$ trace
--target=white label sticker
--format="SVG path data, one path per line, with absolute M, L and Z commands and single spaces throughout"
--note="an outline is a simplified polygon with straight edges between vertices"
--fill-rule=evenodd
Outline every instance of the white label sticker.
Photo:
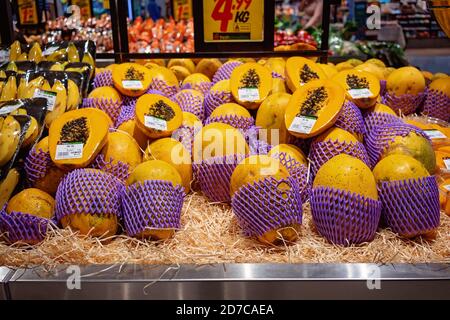
M 82 158 L 83 152 L 83 148 L 84 144 L 80 142 L 76 142 L 78 143 L 72 143 L 58 144 L 56 148 L 56 154 L 55 158 L 56 160 L 77 159 Z
M 447 170 L 450 170 L 450 157 L 446 158 L 443 158 L 443 160 Z
M 366 88 L 362 88 L 364 89 L 354 89 L 348 90 L 349 95 L 354 99 L 368 98 L 373 97 L 373 96 L 372 92 L 368 89 Z
M 445 185 L 442 187 L 448 191 L 450 191 L 450 185 Z
M 167 130 L 167 121 L 166 121 L 163 119 L 158 118 L 151 116 L 144 116 L 145 126 L 149 128 L 158 130 L 165 131 Z
M 0 50 L 0 62 L 5 62 L 9 60 L 9 49 L 2 49 L 4 50 Z
M 240 88 L 242 89 L 238 89 L 238 92 L 239 100 L 244 101 L 248 101 L 253 102 L 251 101 L 256 101 L 260 100 L 259 91 L 257 88 Z
M 21 107 L 23 104 L 19 102 L 11 105 L 7 105 L 2 107 L 0 107 L 0 115 L 5 115 L 9 114 L 14 111 Z
M 429 130 L 424 130 L 424 133 L 431 139 L 444 139 L 448 137 L 440 131 L 435 129 L 431 129 Z
M 47 91 L 39 89 L 36 89 L 34 93 L 33 98 L 43 98 L 47 99 L 47 110 L 49 111 L 53 111 L 55 106 L 56 102 L 57 93 L 52 91 Z
M 317 117 L 313 116 L 298 116 L 296 117 L 295 117 L 290 126 L 288 130 L 293 131 L 298 133 L 309 134 L 312 130 L 317 120 Z
M 58 46 L 53 46 L 51 47 L 50 47 L 46 49 L 42 52 L 43 56 L 47 56 L 50 55 L 57 50 L 61 48 Z
M 134 90 L 143 89 L 143 85 L 141 81 L 139 80 L 122 80 L 122 84 L 123 88 L 128 89 Z

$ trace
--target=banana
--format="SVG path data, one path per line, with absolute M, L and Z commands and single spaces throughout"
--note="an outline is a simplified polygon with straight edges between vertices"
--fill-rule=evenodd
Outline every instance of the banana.
M 67 93 L 66 89 L 61 81 L 57 80 L 55 80 L 53 85 L 51 89 L 50 90 L 55 92 L 57 93 L 55 106 L 54 107 L 53 111 L 48 112 L 45 118 L 45 124 L 48 128 L 49 127 L 52 121 L 61 115 L 66 111 L 67 107 Z
M 0 70 L 0 78 L 6 78 L 6 74 L 4 70 Z
M 37 140 L 39 133 L 39 126 L 36 119 L 34 117 L 30 116 L 31 119 L 30 124 L 25 134 L 23 142 L 21 146 L 22 149 L 31 146 Z
M 58 62 L 54 64 L 50 67 L 50 71 L 64 71 L 63 66 L 59 63 Z
M 28 59 L 27 53 L 25 52 L 23 52 L 17 59 L 17 61 L 27 61 Z
M 49 91 L 53 90 L 52 89 L 49 83 L 45 78 L 44 80 L 43 78 L 42 83 L 40 87 L 41 90 Z
M 0 98 L 1 96 L 5 82 L 1 81 L 3 82 L 0 82 Z
M 19 173 L 15 168 L 11 168 L 8 172 L 7 176 L 0 183 L 0 209 L 4 206 L 11 196 L 19 181 L 20 177 Z
M 14 61 L 12 61 L 9 63 L 8 64 L 6 68 L 7 71 L 12 71 L 17 72 L 18 70 L 17 66 Z
M 0 167 L 4 166 L 13 156 L 15 152 L 20 140 L 20 136 L 21 128 L 19 122 L 12 116 L 8 116 L 0 119 Z
M 55 51 L 49 55 L 46 59 L 47 61 L 51 61 L 55 62 L 62 61 L 66 60 L 67 56 L 67 54 L 66 49 L 60 49 L 56 51 Z
M 79 92 L 78 86 L 75 83 L 75 82 L 70 79 L 68 80 L 67 99 L 67 111 L 77 109 L 81 102 L 81 96 Z
M 42 51 L 40 46 L 38 42 L 35 42 L 31 48 L 28 54 L 28 57 L 29 61 L 33 61 L 37 63 L 39 63 L 42 59 Z
M 27 98 L 25 96 L 27 91 L 28 85 L 25 77 L 22 77 L 19 82 L 19 85 L 17 89 L 17 99 L 23 99 Z
M 67 54 L 69 63 L 70 62 L 80 62 L 80 58 L 79 55 L 78 50 L 75 45 L 74 43 L 70 42 L 67 48 Z
M 24 91 L 22 94 L 22 97 L 23 99 L 27 98 L 31 98 L 33 97 L 36 90 L 37 89 L 38 89 L 42 86 L 44 79 L 42 76 L 40 76 L 28 82 Z M 18 95 L 19 97 L 19 92 Z
M 3 88 L 2 93 L 0 97 L 0 101 L 9 101 L 15 99 L 17 95 L 17 88 L 16 77 L 14 76 L 10 76 L 7 81 Z
M 89 52 L 85 52 L 83 56 L 82 62 L 87 63 L 91 66 L 90 73 L 90 79 L 91 77 L 92 79 L 95 68 L 95 62 L 92 56 Z
M 9 61 L 16 61 L 21 54 L 21 46 L 20 42 L 16 40 L 16 42 L 15 40 L 11 46 L 10 45 Z

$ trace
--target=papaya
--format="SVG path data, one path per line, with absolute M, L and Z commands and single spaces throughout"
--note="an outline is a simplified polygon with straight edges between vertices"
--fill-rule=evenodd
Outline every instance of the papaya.
M 357 143 L 359 140 L 351 133 L 347 131 L 340 128 L 334 127 L 332 127 L 314 139 L 315 142 L 334 141 L 342 143 Z
M 174 187 L 182 184 L 182 179 L 175 167 L 168 163 L 164 161 L 155 159 L 157 160 L 148 160 L 143 162 L 134 168 L 127 180 L 127 185 L 130 186 L 137 183 L 142 183 L 148 180 L 159 180 L 171 182 Z
M 217 59 L 202 59 L 196 66 L 194 72 L 203 74 L 206 76 L 210 79 L 212 79 L 214 75 L 217 71 L 222 65 L 222 63 Z
M 299 88 L 303 86 L 309 82 L 315 80 L 326 79 L 327 77 L 325 73 L 322 68 L 312 61 L 306 58 L 300 57 L 290 57 L 286 62 L 286 77 L 287 85 L 291 92 L 295 92 Z
M 280 93 L 284 93 L 288 90 L 286 90 L 286 85 L 284 80 L 279 78 L 273 78 L 272 81 L 272 87 L 271 94 Z
M 339 154 L 326 162 L 317 172 L 313 184 L 313 188 L 320 187 L 328 187 L 355 193 L 374 200 L 378 200 L 378 194 L 376 180 L 370 168 L 361 160 L 346 154 Z
M 450 215 L 450 178 L 447 178 L 440 182 L 439 184 L 440 198 L 440 202 L 441 208 L 449 217 Z
M 438 150 L 435 151 L 436 163 L 436 170 L 439 170 L 450 171 L 450 161 L 447 159 L 450 159 L 450 152 L 446 152 Z
M 279 144 L 275 146 L 269 151 L 268 156 L 274 157 L 278 154 L 283 153 L 295 160 L 299 163 L 307 166 L 308 162 L 307 158 L 303 152 L 300 148 L 294 145 L 290 144 Z
M 237 66 L 233 71 L 230 78 L 230 86 L 231 92 L 235 100 L 240 104 L 249 109 L 257 109 L 261 103 L 265 100 L 272 90 L 273 81 L 269 69 L 257 63 L 244 63 L 244 64 Z
M 306 84 L 295 92 L 292 96 L 285 111 L 285 124 L 290 134 L 300 138 L 307 138 L 315 136 L 323 132 L 329 128 L 335 123 L 345 101 L 345 91 L 337 84 L 328 80 L 316 80 Z M 304 125 L 307 119 L 306 125 Z
M 269 58 L 265 64 L 263 65 L 267 68 L 272 72 L 276 73 L 283 77 L 285 77 L 285 69 L 286 63 L 285 59 L 281 58 Z
M 165 86 L 175 87 L 178 91 L 179 85 L 179 81 L 173 71 L 165 67 L 156 67 L 149 70 L 148 71 L 149 74 L 151 79 L 150 86 L 153 89 L 163 91 Z
M 115 66 L 112 71 L 112 75 L 114 87 L 121 93 L 127 96 L 136 97 L 140 96 L 146 92 L 150 85 L 152 80 L 152 76 L 149 69 L 139 64 L 135 63 L 122 63 Z
M 189 127 L 195 127 L 196 125 L 201 127 L 202 125 L 202 123 L 196 115 L 190 112 L 187 112 L 183 111 L 183 119 L 182 126 Z
M 446 96 L 450 98 L 450 78 L 448 77 L 446 78 L 439 78 L 432 81 L 429 86 L 429 89 L 438 92 L 445 94 Z
M 200 84 L 203 83 L 209 83 L 210 81 L 210 79 L 206 76 L 200 73 L 193 73 L 189 75 L 183 80 L 182 85 L 184 86 L 188 84 L 195 88 L 195 86 Z
M 234 103 L 225 103 L 218 107 L 212 112 L 210 116 L 211 118 L 229 116 L 237 116 L 247 118 L 252 118 L 252 117 L 248 110 L 238 104 Z
M 120 94 L 117 90 L 112 87 L 106 86 L 101 86 L 103 87 L 98 87 L 93 90 L 89 93 L 88 98 L 99 99 L 110 101 L 120 104 L 122 102 L 122 98 Z
M 386 157 L 377 163 L 373 170 L 373 173 L 377 182 L 384 181 L 398 181 L 412 179 L 417 179 L 430 176 L 428 171 L 421 162 L 410 156 L 399 154 L 394 154 Z
M 117 164 L 120 162 L 129 165 L 129 170 L 133 170 L 138 164 L 142 162 L 142 153 L 138 144 L 132 136 L 125 132 L 116 131 L 108 134 L 108 141 L 101 151 L 105 161 L 109 162 L 110 160 L 112 164 Z
M 54 216 L 55 202 L 54 198 L 47 193 L 39 189 L 35 188 L 29 188 L 23 190 L 14 196 L 10 199 L 6 208 L 6 212 L 9 214 L 13 212 L 19 212 L 24 213 L 43 218 L 50 219 Z
M 354 67 L 358 66 L 359 65 L 363 64 L 363 61 L 359 59 L 353 58 L 352 58 L 345 61 Z M 369 61 L 368 59 L 367 63 Z
M 443 73 L 435 73 L 431 79 L 433 81 L 440 78 L 447 78 L 448 76 L 447 74 Z
M 112 122 L 108 115 L 99 109 L 93 108 L 82 108 L 64 113 L 53 121 L 49 129 L 49 152 L 52 160 L 59 168 L 66 169 L 82 168 L 88 166 L 107 143 L 109 128 Z
M 167 69 L 168 67 L 169 69 L 174 66 L 180 66 L 188 70 L 189 74 L 191 74 L 195 72 L 195 66 L 194 62 L 190 59 L 170 59 L 167 65 Z
M 387 91 L 392 95 L 400 96 L 406 94 L 416 95 L 425 91 L 426 86 L 425 79 L 421 72 L 414 67 L 408 66 L 406 67 L 402 67 L 392 72 L 387 79 L 386 86 Z
M 331 65 L 325 64 L 318 64 L 319 68 L 320 67 L 327 77 L 327 78 L 331 78 L 339 72 L 336 67 Z
M 380 80 L 385 80 L 384 73 L 384 68 L 382 68 L 375 64 L 369 63 L 364 63 L 355 67 L 354 66 L 354 70 L 359 71 L 363 71 L 369 73 L 373 75 Z
M 191 74 L 187 68 L 180 66 L 176 65 L 169 68 L 175 75 L 179 82 L 181 82 L 187 77 Z
M 284 118 L 285 110 L 289 102 L 291 95 L 287 93 L 275 93 L 267 97 L 260 106 L 257 112 L 256 117 L 255 125 L 263 129 L 267 130 L 266 134 L 262 134 L 260 129 L 260 139 L 264 140 L 271 145 L 275 145 L 279 143 L 287 143 L 289 135 L 285 123 Z
M 166 162 L 172 165 L 178 172 L 182 180 L 182 184 L 184 188 L 186 193 L 189 193 L 193 174 L 192 171 L 192 166 L 191 155 L 181 142 L 169 137 L 156 140 L 149 145 L 145 152 L 145 158 L 148 160 L 161 160 Z
M 380 103 L 376 103 L 372 108 L 368 109 L 368 112 L 372 112 L 383 113 L 389 114 L 397 117 L 397 115 L 394 110 L 387 106 L 387 105 Z
M 353 102 L 360 108 L 369 108 L 375 105 L 380 94 L 380 81 L 374 76 L 368 72 L 352 70 L 345 70 L 336 74 L 331 80 L 337 83 L 345 90 L 347 99 Z
M 372 59 L 369 59 L 364 63 L 373 64 L 381 68 L 386 68 L 386 66 L 384 62 L 382 60 L 374 58 L 370 58 Z
M 347 62 L 342 62 L 337 64 L 336 63 L 336 67 L 335 65 L 337 71 L 339 72 L 344 70 L 353 69 L 354 67 L 351 63 Z
M 130 119 L 120 124 L 117 128 L 118 131 L 125 132 L 132 136 L 138 144 L 141 149 L 145 150 L 147 147 L 149 139 L 146 134 L 143 133 L 136 125 L 136 120 L 134 119 Z
M 427 71 L 422 71 L 421 70 L 422 74 L 427 81 L 433 81 L 431 80 L 433 76 L 433 74 L 431 72 Z

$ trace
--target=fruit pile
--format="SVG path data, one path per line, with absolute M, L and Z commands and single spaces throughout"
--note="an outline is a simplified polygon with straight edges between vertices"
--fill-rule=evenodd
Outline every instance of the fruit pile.
M 48 121 L 47 130 L 24 158 L 26 188 L 7 199 L 0 215 L 0 226 L 8 242 L 38 243 L 45 238 L 49 224 L 73 230 L 80 234 L 98 237 L 105 242 L 113 240 L 121 225 L 128 236 L 140 239 L 168 240 L 182 227 L 181 212 L 186 193 L 200 192 L 212 203 L 229 203 L 243 236 L 271 245 L 293 244 L 300 236 L 305 205 L 309 201 L 312 220 L 318 233 L 332 243 L 344 246 L 369 242 L 375 238 L 378 228 L 389 228 L 403 238 L 435 237 L 440 224 L 440 205 L 448 213 L 448 166 L 447 152 L 450 130 L 446 122 L 427 123 L 403 116 L 419 110 L 449 120 L 450 78 L 440 74 L 436 80 L 410 66 L 394 70 L 387 68 L 378 60 L 363 62 L 353 60 L 337 65 L 316 63 L 312 60 L 300 57 L 262 59 L 231 59 L 225 62 L 215 59 L 193 61 L 188 59 L 152 60 L 115 64 L 95 70 L 94 88 L 77 108 L 63 110 Z M 19 130 L 4 119 L 0 139 L 9 140 Z M 16 177 L 7 175 L 0 186 L 11 194 Z M 439 188 L 435 174 L 444 180 Z

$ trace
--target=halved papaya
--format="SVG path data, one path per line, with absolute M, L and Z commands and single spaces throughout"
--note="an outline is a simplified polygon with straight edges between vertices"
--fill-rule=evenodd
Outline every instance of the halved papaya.
M 288 87 L 293 93 L 299 88 L 309 82 L 315 80 L 322 79 L 326 79 L 327 77 L 325 73 L 319 65 L 309 59 L 302 57 L 290 57 L 286 62 L 286 79 Z
M 265 100 L 272 90 L 273 81 L 269 69 L 257 63 L 244 63 L 233 70 L 230 79 L 230 86 L 233 97 L 240 104 L 249 109 L 257 109 L 261 103 Z
M 49 129 L 48 141 L 50 156 L 55 165 L 63 169 L 69 169 L 82 168 L 87 166 L 91 163 L 107 142 L 109 128 L 112 122 L 108 115 L 102 110 L 94 108 L 83 108 L 64 113 L 53 121 Z
M 331 80 L 337 83 L 346 91 L 346 97 L 360 108 L 369 108 L 375 105 L 380 94 L 380 81 L 373 75 L 367 72 L 354 70 L 344 70 L 333 76 Z
M 112 75 L 114 87 L 120 92 L 125 95 L 135 97 L 139 96 L 146 92 L 151 82 L 150 70 L 144 66 L 136 63 L 124 63 L 116 65 L 112 71 Z
M 168 98 L 158 94 L 146 94 L 137 99 L 135 112 L 136 124 L 141 131 L 151 138 L 169 137 L 182 123 L 183 117 L 182 110 L 178 104 Z
M 345 92 L 340 86 L 329 80 L 315 80 L 306 84 L 301 88 L 295 91 L 289 102 L 285 112 L 285 121 L 286 127 L 291 134 L 300 138 L 307 138 L 315 136 L 321 133 L 332 126 L 335 122 L 344 103 L 345 99 Z

